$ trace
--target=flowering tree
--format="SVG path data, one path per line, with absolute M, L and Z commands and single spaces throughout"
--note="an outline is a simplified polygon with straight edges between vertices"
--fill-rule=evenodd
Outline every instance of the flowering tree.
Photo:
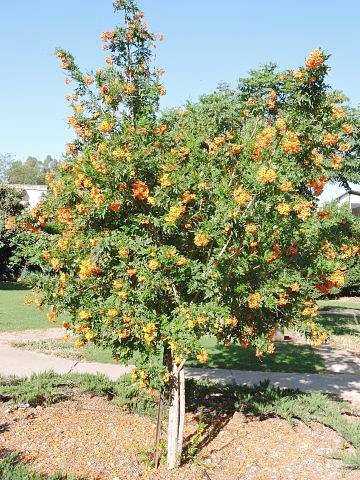
M 114 6 L 124 14 L 124 26 L 102 34 L 103 47 L 109 51 L 105 65 L 94 73 L 82 74 L 69 51 L 57 50 L 57 56 L 66 74 L 66 82 L 76 84 L 75 92 L 68 97 L 74 113 L 68 120 L 78 137 L 67 146 L 67 157 L 56 174 L 48 177 L 50 193 L 44 203 L 32 211 L 32 222 L 22 226 L 32 230 L 36 238 L 31 256 L 41 269 L 36 281 L 40 303 L 50 305 L 49 319 L 55 318 L 57 312 L 66 311 L 71 319 L 63 325 L 79 335 L 77 346 L 90 342 L 111 347 L 119 361 L 133 361 L 135 351 L 137 366 L 132 375 L 133 381 L 153 392 L 156 388 L 167 392 L 170 402 L 168 437 L 168 466 L 172 468 L 180 460 L 184 414 L 184 363 L 189 356 L 196 356 L 200 363 L 207 363 L 208 355 L 199 342 L 205 334 L 215 335 L 221 342 L 255 346 L 259 354 L 274 351 L 273 334 L 277 327 L 295 326 L 320 342 L 326 335 L 316 324 L 317 308 L 316 297 L 344 284 L 346 259 L 359 253 L 353 229 L 333 214 L 332 208 L 317 210 L 317 198 L 328 180 L 344 181 L 344 173 L 356 171 L 352 137 L 354 129 L 341 97 L 324 85 L 327 56 L 320 50 L 312 51 L 301 69 L 279 73 L 273 65 L 254 72 L 234 91 L 222 89 L 183 109 L 157 115 L 158 99 L 166 91 L 151 63 L 151 51 L 157 37 L 149 32 L 141 13 L 132 0 L 116 0 Z

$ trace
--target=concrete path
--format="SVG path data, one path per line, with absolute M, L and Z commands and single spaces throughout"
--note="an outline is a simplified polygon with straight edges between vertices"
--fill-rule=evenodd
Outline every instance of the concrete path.
M 11 345 L 14 342 L 49 339 L 58 339 L 64 337 L 64 331 L 61 327 L 42 331 L 38 330 L 19 332 L 0 333 L 0 375 L 7 376 L 11 375 L 20 376 L 27 376 L 33 373 L 38 373 L 51 370 L 58 373 L 65 373 L 69 372 L 82 373 L 102 373 L 115 380 L 120 376 L 131 371 L 131 367 L 127 367 L 119 365 L 85 362 L 80 362 L 56 356 L 44 354 L 38 352 L 16 348 Z
M 59 373 L 75 372 L 82 373 L 102 373 L 115 380 L 120 376 L 130 371 L 132 367 L 113 364 L 106 364 L 87 362 L 80 362 L 41 353 L 19 349 L 10 344 L 15 341 L 21 341 L 52 338 L 61 338 L 64 334 L 63 329 L 52 329 L 45 331 L 37 331 L 4 333 L 0 334 L 0 375 L 9 376 L 7 375 L 25 376 L 35 373 L 52 370 Z M 273 384 L 282 388 L 298 389 L 302 391 L 322 391 L 338 395 L 345 400 L 360 404 L 360 375 L 350 373 L 306 374 L 248 371 L 222 369 L 186 368 L 186 374 L 187 378 L 204 379 L 239 385 L 253 385 L 268 379 Z M 360 365 L 360 361 L 356 361 L 356 370 Z M 334 364 L 343 359 L 336 358 Z
M 328 308 L 320 310 L 320 314 L 324 316 L 328 315 L 332 316 L 336 315 L 337 316 L 343 316 L 348 317 L 359 318 L 360 320 L 360 310 L 358 309 L 347 308 L 337 307 L 328 307 Z

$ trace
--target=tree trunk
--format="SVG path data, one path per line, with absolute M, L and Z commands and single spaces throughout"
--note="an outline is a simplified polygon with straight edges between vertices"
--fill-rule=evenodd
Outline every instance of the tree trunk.
M 179 382 L 179 425 L 178 429 L 177 450 L 177 459 L 178 465 L 180 465 L 183 445 L 183 434 L 185 418 L 185 377 L 183 365 L 179 370 L 178 376 Z
M 177 366 L 173 362 L 171 371 L 172 373 L 172 385 L 170 401 L 168 429 L 167 465 L 170 470 L 180 465 L 181 458 L 183 439 L 184 418 L 185 412 L 185 381 L 183 365 Z

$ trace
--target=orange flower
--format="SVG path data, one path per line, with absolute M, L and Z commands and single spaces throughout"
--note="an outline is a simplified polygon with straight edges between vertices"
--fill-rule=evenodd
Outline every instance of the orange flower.
M 64 223 L 70 225 L 73 223 L 73 217 L 71 209 L 68 207 L 64 207 L 59 209 L 57 214 L 57 218 L 59 222 Z
M 305 316 L 312 317 L 316 317 L 318 314 L 319 307 L 318 306 L 315 302 L 311 301 L 307 301 L 305 302 L 304 303 L 304 307 L 302 311 L 302 314 Z
M 76 155 L 76 154 L 78 150 L 77 145 L 73 143 L 68 143 L 66 147 L 66 153 L 70 155 Z
M 196 233 L 194 237 L 194 244 L 198 247 L 204 247 L 208 245 L 210 241 L 210 238 L 208 234 L 204 233 Z
M 329 146 L 334 146 L 338 143 L 339 139 L 339 137 L 337 134 L 331 133 L 325 133 L 323 137 L 323 144 Z
M 170 153 L 179 158 L 185 158 L 189 156 L 190 154 L 190 149 L 187 147 L 181 147 L 177 148 L 173 148 Z
M 296 283 L 291 284 L 289 287 L 292 292 L 296 293 L 300 291 L 300 287 L 299 283 L 295 282 Z
M 345 134 L 350 135 L 354 132 L 354 128 L 353 125 L 352 125 L 348 123 L 344 123 L 342 126 L 342 129 Z
M 107 120 L 105 120 L 101 122 L 98 127 L 99 131 L 103 133 L 109 133 L 113 130 L 114 126 L 114 124 Z
M 335 153 L 332 157 L 331 162 L 332 167 L 337 170 L 341 168 L 342 166 L 343 159 L 340 155 L 336 154 Z
M 187 191 L 183 193 L 181 198 L 182 202 L 186 204 L 191 202 L 192 201 L 196 198 L 196 196 L 195 194 L 190 192 L 191 191 Z
M 323 160 L 323 155 L 316 150 L 318 149 L 313 149 L 311 153 L 310 159 L 316 166 L 320 166 L 322 164 Z
M 341 107 L 337 105 L 334 105 L 332 108 L 332 114 L 333 118 L 338 119 L 336 120 L 343 118 L 345 115 L 345 110 Z
M 291 210 L 291 206 L 289 204 L 282 202 L 284 203 L 279 203 L 276 207 L 276 209 L 280 215 L 284 216 L 288 216 L 290 214 Z
M 345 152 L 349 151 L 351 147 L 350 146 L 349 144 L 345 142 L 341 142 L 338 147 L 339 151 L 341 152 Z
M 344 272 L 340 270 L 336 270 L 330 275 L 329 280 L 329 281 L 333 283 L 336 288 L 338 288 L 342 287 L 345 283 L 345 279 L 346 277 Z
M 285 119 L 280 117 L 276 120 L 275 125 L 276 129 L 277 129 L 282 133 L 284 134 L 286 132 L 287 128 L 286 122 Z
M 251 194 L 244 189 L 243 187 L 239 186 L 233 192 L 233 196 L 235 201 L 239 206 L 243 206 L 247 204 L 251 199 Z
M 289 297 L 287 293 L 285 292 L 281 292 L 283 293 L 280 293 L 277 301 L 277 305 L 281 307 L 287 305 L 289 302 Z
M 317 179 L 312 180 L 307 183 L 308 186 L 313 189 L 314 194 L 315 196 L 319 196 L 323 191 L 327 181 L 327 178 L 323 176 L 322 176 Z
M 103 95 L 107 95 L 109 92 L 109 86 L 106 84 L 105 84 L 101 86 L 100 89 L 100 90 Z
M 85 75 L 83 78 L 84 83 L 88 86 L 89 86 L 94 83 L 94 79 L 93 77 L 89 75 Z
M 15 228 L 16 226 L 16 217 L 12 216 L 6 218 L 4 228 L 5 226 L 5 230 L 11 230 Z
M 53 308 L 52 308 L 48 311 L 47 316 L 47 318 L 49 322 L 55 322 L 57 318 L 57 313 L 55 309 Z
M 134 199 L 139 200 L 145 200 L 148 198 L 149 194 L 149 189 L 146 183 L 142 181 L 138 180 L 132 184 L 132 195 Z
M 295 154 L 300 152 L 301 150 L 301 146 L 300 141 L 297 134 L 292 132 L 288 132 L 285 136 L 282 141 L 282 147 L 285 153 L 290 154 Z
M 136 89 L 136 87 L 133 83 L 129 82 L 123 85 L 123 89 L 124 93 L 131 95 L 131 94 L 135 93 Z
M 293 74 L 294 79 L 301 82 L 302 81 L 303 81 L 305 77 L 305 73 L 304 70 L 300 69 L 297 69 L 292 72 Z
M 261 294 L 258 292 L 253 293 L 249 294 L 247 301 L 249 308 L 254 309 L 260 308 L 258 307 L 260 306 L 262 299 Z
M 267 263 L 271 263 L 281 257 L 281 248 L 279 244 L 277 243 L 275 243 L 272 247 L 271 253 L 267 255 L 266 260 Z
M 109 42 L 114 40 L 116 36 L 116 32 L 114 31 L 105 31 L 101 33 L 100 37 L 103 42 Z
M 160 135 L 164 133 L 167 129 L 167 125 L 165 124 L 160 124 L 159 126 L 154 129 L 154 134 L 156 135 Z
M 308 218 L 310 217 L 311 213 L 312 205 L 313 207 L 312 202 L 306 201 L 304 201 L 300 203 L 296 205 L 295 204 L 294 210 L 296 213 L 298 218 L 304 221 Z
M 121 202 L 117 201 L 114 201 L 109 204 L 109 210 L 114 212 L 118 212 L 120 210 L 121 206 Z
M 276 107 L 277 94 L 275 90 L 271 90 L 268 95 L 267 100 L 267 105 L 270 110 L 274 110 Z
M 258 134 L 255 141 L 254 148 L 253 158 L 257 160 L 259 159 L 264 149 L 265 149 L 270 146 L 275 137 L 276 133 L 276 129 L 273 127 L 266 127 L 262 132 Z
M 288 192 L 292 190 L 293 188 L 293 184 L 289 180 L 285 180 L 279 185 L 279 189 L 283 192 Z
M 52 268 L 54 271 L 58 271 L 60 270 L 62 265 L 61 264 L 60 260 L 57 258 L 53 258 L 50 260 L 50 264 Z
M 245 232 L 252 235 L 256 233 L 258 228 L 256 224 L 254 223 L 247 223 L 245 226 Z
M 318 217 L 322 220 L 330 218 L 331 215 L 329 211 L 327 210 L 320 210 L 318 213 Z
M 97 276 L 101 274 L 101 269 L 93 262 L 89 259 L 85 259 L 80 262 L 79 269 L 79 276 L 82 280 L 83 279 L 93 276 Z
M 166 89 L 164 85 L 159 85 L 159 92 L 160 96 L 162 96 L 166 95 Z
M 169 187 L 172 185 L 172 181 L 169 174 L 167 173 L 165 173 L 160 177 L 159 182 L 161 187 L 164 188 Z
M 333 246 L 329 241 L 325 241 L 321 247 L 321 250 L 325 257 L 326 258 L 330 260 L 332 260 L 336 258 L 337 254 Z
M 277 176 L 276 172 L 272 169 L 270 168 L 264 167 L 259 170 L 259 171 L 257 175 L 257 179 L 259 183 L 264 184 L 268 184 L 272 183 L 276 180 Z
M 240 154 L 242 150 L 242 145 L 238 144 L 231 144 L 229 147 L 230 154 L 236 156 L 240 155 Z
M 317 68 L 324 63 L 324 58 L 323 54 L 320 49 L 316 49 L 311 52 L 310 53 L 305 61 L 305 65 L 307 69 L 315 69 Z

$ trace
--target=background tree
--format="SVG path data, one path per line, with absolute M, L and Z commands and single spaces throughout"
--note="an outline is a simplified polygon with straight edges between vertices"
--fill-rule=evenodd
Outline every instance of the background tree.
M 0 279 L 1 281 L 15 278 L 21 263 L 18 259 L 14 257 L 15 250 L 14 237 L 16 234 L 16 216 L 20 214 L 23 209 L 21 202 L 21 193 L 9 187 L 0 184 Z
M 23 162 L 19 160 L 13 161 L 8 164 L 4 177 L 7 182 L 11 184 L 27 184 L 31 185 L 44 184 L 47 173 L 48 173 L 55 169 L 58 164 L 58 160 L 55 159 L 48 155 L 43 162 L 34 157 L 30 156 Z
M 8 170 L 10 166 L 13 161 L 13 158 L 11 154 L 0 154 L 0 182 L 2 182 L 6 180 L 6 175 Z
M 209 354 L 200 346 L 203 335 L 212 334 L 227 345 L 233 342 L 254 346 L 259 355 L 274 350 L 273 333 L 276 328 L 290 326 L 301 330 L 320 343 L 327 335 L 316 323 L 318 297 L 344 285 L 346 262 L 359 253 L 357 232 L 333 213 L 331 208 L 317 210 L 317 199 L 327 181 L 338 179 L 341 171 L 357 165 L 353 150 L 354 126 L 340 96 L 325 85 L 327 55 L 320 50 L 312 51 L 302 68 L 281 73 L 272 65 L 253 72 L 234 91 L 224 88 L 181 110 L 173 111 L 157 119 L 158 98 L 165 91 L 151 62 L 151 51 L 157 37 L 149 32 L 142 14 L 132 0 L 117 0 L 113 6 L 124 14 L 124 26 L 102 33 L 103 48 L 110 50 L 104 66 L 93 73 L 82 74 L 70 52 L 58 50 L 57 55 L 68 79 L 76 84 L 74 92 L 68 96 L 73 112 L 69 121 L 78 137 L 67 146 L 68 158 L 54 175 L 48 177 L 50 194 L 43 204 L 32 211 L 32 224 L 21 223 L 22 229 L 28 228 L 36 238 L 28 254 L 41 270 L 36 279 L 38 303 L 50 305 L 50 319 L 65 310 L 71 318 L 64 326 L 79 334 L 78 347 L 90 341 L 110 347 L 120 361 L 137 362 L 131 378 L 154 394 L 159 389 L 170 401 L 168 432 L 168 467 L 173 468 L 181 459 L 184 413 L 184 363 L 189 356 L 196 356 L 199 362 L 206 363 Z

